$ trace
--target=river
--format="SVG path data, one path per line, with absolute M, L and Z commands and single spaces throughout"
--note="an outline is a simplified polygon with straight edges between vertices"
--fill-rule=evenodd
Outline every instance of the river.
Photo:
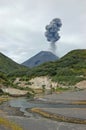
M 29 109 L 36 107 L 41 108 L 86 108 L 86 105 L 75 105 L 71 104 L 57 103 L 50 103 L 42 101 L 36 101 L 38 100 L 34 101 L 36 100 L 30 100 L 24 97 L 22 98 L 16 98 L 12 99 L 9 101 L 8 102 L 9 106 L 13 107 L 20 108 L 20 111 L 24 113 L 24 115 L 28 117 L 28 116 L 32 116 L 32 114 L 26 111 L 27 107 Z
M 3 113 L 5 114 L 6 112 L 6 118 L 10 119 L 9 120 L 14 122 L 19 125 L 24 129 L 22 130 L 84 130 L 86 129 L 86 125 L 81 124 L 77 124 L 64 122 L 60 122 L 48 119 L 46 119 L 42 117 L 37 114 L 32 113 L 29 111 L 26 110 L 29 109 L 36 107 L 41 108 L 47 108 L 48 110 L 52 108 L 56 108 L 57 110 L 57 112 L 59 112 L 58 109 L 65 109 L 62 111 L 67 112 L 65 111 L 66 107 L 68 112 L 70 108 L 75 108 L 71 110 L 74 110 L 76 112 L 78 110 L 82 110 L 80 109 L 75 109 L 77 108 L 82 108 L 83 112 L 84 112 L 83 118 L 85 116 L 86 110 L 85 112 L 86 105 L 73 105 L 65 103 L 49 103 L 48 101 L 30 100 L 24 97 L 20 98 L 14 98 L 0 105 L 0 109 L 5 112 Z M 15 110 L 17 107 L 18 109 L 17 108 L 18 112 L 18 113 L 14 113 L 17 112 L 16 110 L 15 112 Z M 21 111 L 20 114 L 19 114 L 19 110 Z M 75 117 L 77 114 L 78 113 L 75 113 Z M 0 130 L 4 130 L 5 129 L 0 129 Z M 21 113 L 22 111 L 23 113 L 22 115 Z M 67 113 L 70 114 L 69 112 Z M 14 108 L 15 106 L 15 109 Z M 81 112 L 80 113 L 81 115 Z

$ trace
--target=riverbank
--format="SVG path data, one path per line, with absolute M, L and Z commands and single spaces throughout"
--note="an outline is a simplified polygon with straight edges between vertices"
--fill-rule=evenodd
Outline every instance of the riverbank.
M 86 88 L 85 90 L 75 91 L 61 92 L 63 93 L 54 94 L 46 95 L 36 98 L 36 100 L 44 101 L 47 102 L 47 101 L 53 103 L 53 102 L 56 103 L 76 103 L 74 102 L 79 103 L 80 101 L 83 102 L 85 105 L 86 99 Z
M 82 90 L 84 91 L 68 92 L 66 92 L 59 94 L 46 95 L 40 98 L 36 99 L 38 101 L 42 101 L 46 103 L 48 103 L 46 102 L 53 104 L 51 103 L 60 104 L 64 104 L 65 107 L 61 108 L 35 108 L 31 109 L 31 111 L 39 114 L 43 116 L 44 117 L 55 120 L 60 121 L 76 123 L 82 124 L 86 124 L 86 107 L 84 108 L 82 107 L 81 109 L 82 104 L 83 105 L 86 105 L 86 90 Z M 75 105 L 72 107 L 68 108 L 69 106 L 70 105 Z M 79 106 L 80 108 L 77 108 L 77 104 Z M 66 104 L 67 106 L 67 107 L 65 106 Z
M 47 118 L 58 121 L 65 122 L 73 123 L 80 124 L 86 124 L 86 114 L 85 115 L 86 109 L 85 111 L 85 112 L 84 112 L 81 110 L 80 109 L 78 114 L 77 110 L 78 109 L 73 110 L 73 112 L 70 108 L 70 111 L 67 107 L 65 111 L 64 108 L 62 111 L 62 109 L 48 108 L 49 109 L 45 108 L 40 109 L 38 108 L 34 108 L 32 109 L 31 110 L 31 111 L 37 113 L 46 118 Z M 82 114 L 83 112 L 85 114 L 83 118 Z M 77 114 L 74 115 L 75 112 L 76 113 L 77 111 Z M 65 116 L 65 112 L 66 110 L 66 114 Z M 63 112 L 63 116 L 62 114 Z M 71 114 L 72 112 L 73 114 Z M 82 119 L 81 117 L 82 115 Z M 85 119 L 83 119 L 84 117 Z
M 2 88 L 2 90 L 5 94 L 6 93 L 11 96 L 16 97 L 25 96 L 26 95 L 28 91 L 24 90 L 17 89 L 8 87 L 9 88 Z
M 19 125 L 10 120 L 9 120 L 8 116 L 16 116 L 14 115 L 18 116 L 16 115 L 20 116 L 23 116 L 23 114 L 24 113 L 20 112 L 19 108 L 14 108 L 9 106 L 8 101 L 12 99 L 11 97 L 4 95 L 0 97 L 0 130 L 23 130 Z
M 70 118 L 75 116 L 75 118 L 80 118 L 86 120 L 86 108 L 85 106 L 86 104 L 82 105 L 79 105 L 76 107 L 75 108 L 76 104 L 71 104 L 69 108 L 69 106 L 70 102 L 75 103 L 76 101 L 80 101 L 77 103 L 81 103 L 83 100 L 85 104 L 86 96 L 86 90 L 83 91 L 71 92 L 64 92 L 60 94 L 55 94 L 42 96 L 39 98 L 34 99 L 36 100 L 28 100 L 28 99 L 23 97 L 21 98 L 14 98 L 11 100 L 7 102 L 5 102 L 1 105 L 0 106 L 0 116 L 3 117 L 4 117 L 10 121 L 13 122 L 18 125 L 24 130 L 44 130 L 42 129 L 49 130 L 84 130 L 86 129 L 86 124 L 82 124 L 81 125 L 79 121 L 78 123 L 80 124 L 75 124 L 78 122 L 69 123 L 67 122 L 63 122 L 63 120 L 60 120 L 60 123 L 57 119 L 57 121 L 52 120 L 49 116 L 49 119 L 47 119 L 41 116 L 40 117 L 38 113 L 36 117 L 34 114 L 34 110 L 32 113 L 30 111 L 30 109 L 34 108 L 33 109 L 39 105 L 41 107 L 40 109 L 44 112 L 51 113 L 49 114 L 54 114 L 55 117 L 57 114 L 65 116 L 70 117 Z M 28 112 L 26 108 L 28 108 L 29 106 L 29 114 L 32 114 L 30 115 L 28 115 Z M 0 130 L 5 130 L 5 129 L 0 127 L 1 128 Z M 13 107 L 8 103 L 12 103 Z M 20 110 L 24 111 L 26 113 L 21 112 Z M 70 96 L 69 98 L 67 97 L 69 94 Z M 74 95 L 76 96 L 74 97 L 70 98 Z M 20 108 L 19 106 L 21 106 L 21 110 Z M 73 106 L 73 108 L 70 107 Z M 17 107 L 15 106 L 18 105 Z M 23 110 L 25 109 L 26 111 Z M 8 129 L 11 130 L 13 129 Z M 69 99 L 71 98 L 71 100 Z M 64 105 L 61 105 L 62 104 Z M 79 108 L 80 107 L 82 108 Z M 27 115 L 24 115 L 25 114 Z

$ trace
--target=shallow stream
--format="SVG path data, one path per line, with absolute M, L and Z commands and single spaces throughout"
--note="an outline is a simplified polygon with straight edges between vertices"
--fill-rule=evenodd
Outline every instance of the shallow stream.
M 40 108 L 86 108 L 86 105 L 73 105 L 69 104 L 57 103 L 50 103 L 42 101 L 40 101 L 30 100 L 24 97 L 22 98 L 16 98 L 12 99 L 9 101 L 8 102 L 9 106 L 13 107 L 20 108 L 20 111 L 24 113 L 25 116 L 33 116 L 33 114 L 26 111 L 28 110 L 25 109 L 30 109 L 35 107 Z

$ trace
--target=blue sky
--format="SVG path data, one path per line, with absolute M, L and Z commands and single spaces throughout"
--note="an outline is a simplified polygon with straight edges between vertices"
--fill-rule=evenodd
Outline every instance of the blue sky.
M 21 63 L 39 52 L 43 50 L 48 51 L 50 50 L 50 44 L 51 43 L 47 42 L 45 35 L 44 37 L 45 27 L 53 18 L 60 18 L 62 22 L 62 26 L 59 33 L 60 33 L 61 38 L 60 39 L 56 44 L 57 48 L 56 52 L 59 57 L 63 56 L 64 55 L 71 50 L 76 49 L 86 49 L 86 0 L 35 0 L 4 0 L 0 0 L 0 52 L 1 52 L 11 58 L 15 61 L 19 63 Z

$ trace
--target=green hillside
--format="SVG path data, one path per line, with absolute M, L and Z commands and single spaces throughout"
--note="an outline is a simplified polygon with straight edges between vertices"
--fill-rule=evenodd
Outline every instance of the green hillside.
M 4 73 L 0 72 L 0 86 L 1 88 L 2 84 L 8 86 L 9 83 L 10 85 L 10 83 L 7 77 Z
M 35 68 L 30 70 L 27 74 L 30 78 L 31 77 L 42 76 L 47 75 L 51 77 L 52 79 L 53 80 L 62 84 L 67 85 L 73 85 L 78 82 L 82 80 L 86 79 L 86 49 L 84 50 L 75 50 L 70 52 L 63 57 L 57 61 L 55 62 L 51 62 L 43 64 Z
M 12 72 L 13 71 L 17 69 L 26 68 L 24 67 L 23 66 L 18 64 L 6 56 L 1 53 L 0 54 L 0 71 L 6 73 Z
M 51 77 L 52 80 L 61 84 L 66 85 L 74 85 L 78 82 L 83 81 L 81 80 L 86 80 L 86 49 L 82 49 L 84 50 L 74 50 L 70 52 L 63 57 L 58 60 L 55 62 L 53 62 L 45 63 L 37 67 L 30 69 L 26 70 L 22 69 L 18 71 L 19 70 L 10 73 L 9 76 L 12 77 L 12 76 L 17 77 L 22 77 L 23 79 L 27 79 L 27 78 L 31 79 L 33 77 L 42 76 L 46 76 L 46 75 L 50 77 Z

